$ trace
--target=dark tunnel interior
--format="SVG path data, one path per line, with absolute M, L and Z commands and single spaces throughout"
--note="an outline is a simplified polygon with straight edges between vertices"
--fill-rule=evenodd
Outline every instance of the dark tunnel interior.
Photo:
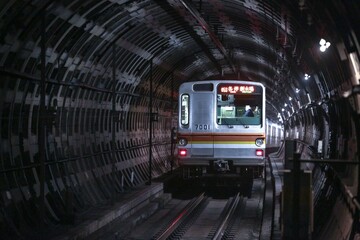
M 183 82 L 211 79 L 234 79 L 262 82 L 266 88 L 266 121 L 283 126 L 283 138 L 297 139 L 301 144 L 299 150 L 304 158 L 336 159 L 344 161 L 359 161 L 360 133 L 360 2 L 355 0 L 109 0 L 29 0 L 0 1 L 0 193 L 0 233 L 13 239 L 33 237 L 44 228 L 50 230 L 67 220 L 67 212 L 83 213 L 93 207 L 109 205 L 116 196 L 172 170 L 170 161 L 172 154 L 171 129 L 177 127 L 178 87 Z M 315 231 L 319 239 L 331 236 L 348 239 L 360 234 L 359 213 L 353 215 L 329 174 L 335 172 L 355 199 L 359 192 L 360 168 L 355 164 L 318 164 L 314 168 L 315 213 L 319 216 L 315 221 Z M 149 173 L 149 153 L 152 160 L 152 167 Z

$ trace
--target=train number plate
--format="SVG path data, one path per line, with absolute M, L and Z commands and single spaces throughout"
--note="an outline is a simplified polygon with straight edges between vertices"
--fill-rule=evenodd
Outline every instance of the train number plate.
M 204 131 L 210 130 L 210 124 L 195 124 L 195 130 L 199 130 Z

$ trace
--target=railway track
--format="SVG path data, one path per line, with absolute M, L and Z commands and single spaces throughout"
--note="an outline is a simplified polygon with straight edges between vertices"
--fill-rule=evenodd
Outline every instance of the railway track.
M 152 239 L 157 240 L 164 240 L 168 238 L 168 237 L 172 238 L 177 239 L 185 232 L 188 227 L 196 217 L 198 212 L 199 212 L 199 209 L 203 208 L 203 206 L 207 199 L 204 195 L 206 193 L 201 193 L 198 197 L 193 199 L 192 201 L 188 203 L 184 209 L 177 215 L 175 217 L 169 224 L 152 238 Z
M 173 239 L 180 239 L 189 234 L 186 232 L 190 232 L 192 238 L 194 238 L 194 231 L 190 228 L 196 228 L 196 231 L 201 234 L 206 233 L 205 229 L 211 229 L 207 236 L 195 236 L 198 237 L 206 237 L 206 239 L 223 239 L 225 232 L 230 225 L 231 220 L 235 218 L 234 213 L 239 203 L 243 200 L 238 193 L 235 197 L 227 201 L 225 207 L 223 207 L 226 201 L 213 200 L 207 197 L 202 193 L 187 205 L 175 219 L 164 229 L 154 237 L 152 239 L 156 240 Z M 219 209 L 224 208 L 219 218 L 214 219 L 213 214 L 220 211 L 214 211 L 215 208 Z M 207 224 L 204 224 L 203 219 L 207 219 Z M 195 223 L 198 218 L 200 223 Z M 208 210 L 204 209 L 209 206 Z M 198 231 L 200 229 L 203 231 Z
M 169 197 L 164 205 L 145 217 L 138 217 L 149 210 L 150 206 L 145 206 L 144 209 L 140 209 L 137 218 L 143 219 L 134 224 L 134 220 L 126 220 L 112 225 L 111 229 L 106 230 L 102 235 L 98 235 L 104 240 L 113 240 L 124 239 L 128 240 L 151 239 L 157 240 L 164 239 L 185 239 L 189 240 L 214 239 L 239 239 L 243 240 L 250 239 L 271 239 L 272 233 L 273 203 L 272 192 L 271 175 L 267 166 L 265 178 L 261 179 L 254 179 L 245 192 L 242 188 L 241 192 L 230 192 L 230 195 L 223 196 L 215 194 L 211 191 L 201 192 L 202 188 L 198 188 L 194 185 L 185 185 L 181 184 L 182 188 L 177 188 L 177 190 L 185 194 L 183 196 Z M 229 193 L 225 189 L 221 189 L 223 193 Z
M 231 197 L 226 199 L 221 199 L 209 197 L 203 192 L 189 200 L 171 199 L 168 204 L 134 229 L 128 235 L 116 238 L 114 239 L 152 239 L 156 240 L 165 239 L 239 239 L 259 239 L 261 228 L 264 184 L 262 179 L 256 179 L 253 184 L 251 198 L 245 197 L 238 193 Z

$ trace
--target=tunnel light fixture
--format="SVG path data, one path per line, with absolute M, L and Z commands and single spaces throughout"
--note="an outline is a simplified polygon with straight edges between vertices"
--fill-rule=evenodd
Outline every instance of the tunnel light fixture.
M 289 97 L 289 101 L 293 100 L 292 99 L 292 97 Z
M 284 107 L 287 107 L 287 103 L 286 104 L 285 102 Z
M 310 75 L 309 75 L 306 73 L 305 72 L 304 79 L 307 80 L 310 78 Z
M 319 43 L 320 45 L 320 50 L 321 52 L 325 52 L 331 45 L 331 43 L 326 41 L 325 39 L 321 39 Z
M 296 88 L 295 91 L 297 93 L 301 92 L 300 91 L 300 89 Z
M 286 111 L 284 110 L 286 109 L 282 108 L 282 112 Z
M 356 84 L 359 84 L 360 82 L 360 62 L 355 52 L 349 54 L 351 62 L 355 77 L 354 78 L 356 82 L 357 80 Z
M 311 101 L 311 97 L 309 93 L 307 93 L 308 102 L 311 103 L 312 99 Z

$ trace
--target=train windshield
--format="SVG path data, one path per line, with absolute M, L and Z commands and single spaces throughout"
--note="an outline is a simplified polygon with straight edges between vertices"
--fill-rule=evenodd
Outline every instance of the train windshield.
M 241 125 L 245 126 L 252 125 L 261 125 L 262 111 L 262 105 L 263 91 L 262 87 L 254 85 L 232 84 L 219 84 L 217 90 L 217 123 L 220 125 Z

